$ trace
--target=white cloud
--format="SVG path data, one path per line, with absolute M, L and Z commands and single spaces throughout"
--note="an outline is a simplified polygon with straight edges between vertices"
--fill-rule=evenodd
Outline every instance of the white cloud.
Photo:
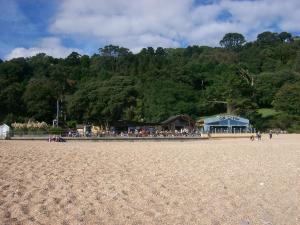
M 292 32 L 300 32 L 300 1 L 296 0 L 289 0 L 285 1 L 277 0 L 245 0 L 241 1 L 231 0 L 212 1 L 211 4 L 196 4 L 194 0 L 133 0 L 129 1 L 125 0 L 88 0 L 84 1 L 78 0 L 64 0 L 60 10 L 55 17 L 50 29 L 54 34 L 68 35 L 74 38 L 81 38 L 102 44 L 114 44 L 121 45 L 136 50 L 144 47 L 151 46 L 174 47 L 179 46 L 183 42 L 190 44 L 218 45 L 219 40 L 228 32 L 240 32 L 247 36 L 250 40 L 256 37 L 257 34 L 265 30 L 286 30 Z M 220 14 L 225 11 L 232 16 L 226 20 L 219 19 Z
M 266 30 L 275 31 L 286 31 L 300 34 L 300 0 L 229 0 L 209 1 L 205 4 L 196 4 L 197 0 L 90 0 L 61 0 L 60 8 L 50 21 L 52 21 L 48 29 L 51 35 L 58 37 L 62 36 L 71 39 L 80 45 L 89 48 L 96 46 L 101 47 L 107 44 L 112 44 L 124 46 L 136 52 L 145 47 L 179 47 L 184 43 L 190 45 L 205 45 L 216 46 L 225 34 L 229 32 L 238 32 L 244 34 L 249 41 L 256 38 L 257 34 Z M 80 51 L 76 49 L 71 49 L 64 47 L 58 38 L 44 38 L 36 47 L 26 48 L 15 48 L 7 55 L 7 59 L 23 56 L 31 56 L 41 52 L 57 57 L 64 57 L 72 51 Z M 223 13 L 231 16 L 226 19 L 222 18 Z M 0 19 L 7 18 L 3 13 Z M 15 9 L 15 5 L 11 4 L 10 8 Z M 19 15 L 17 19 L 24 20 Z
M 53 32 L 57 34 L 78 35 L 92 39 L 97 39 L 103 42 L 122 45 L 131 48 L 136 48 L 139 46 L 179 46 L 179 41 L 185 29 L 189 22 L 186 18 L 189 12 L 189 8 L 192 4 L 192 0 L 187 1 L 177 0 L 159 0 L 145 1 L 135 0 L 129 1 L 121 0 L 109 1 L 101 0 L 97 1 L 93 0 L 84 1 L 72 0 L 66 0 L 56 18 L 50 29 Z
M 74 51 L 79 52 L 80 52 L 80 50 L 71 48 L 67 48 L 62 45 L 60 39 L 53 37 L 49 37 L 47 38 L 43 38 L 37 47 L 25 48 L 16 48 L 11 51 L 5 58 L 8 60 L 13 58 L 24 57 L 28 57 L 33 56 L 39 53 L 46 53 L 46 54 L 54 57 L 61 58 L 65 57 Z

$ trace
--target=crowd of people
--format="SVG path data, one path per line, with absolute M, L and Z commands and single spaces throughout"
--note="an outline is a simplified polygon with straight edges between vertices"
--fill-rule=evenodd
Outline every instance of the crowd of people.
M 126 136 L 131 137 L 180 137 L 197 136 L 201 136 L 201 133 L 194 130 L 190 131 L 188 129 L 174 130 L 176 131 L 163 130 L 159 131 L 157 130 L 153 131 L 141 129 L 141 130 L 134 129 L 136 130 L 130 130 L 127 132 L 121 132 L 118 134 L 122 137 Z
M 204 135 L 198 130 L 193 130 L 183 129 L 171 131 L 169 130 L 164 130 L 146 129 L 140 128 L 142 129 L 138 129 L 134 128 L 136 129 L 129 129 L 126 131 L 105 130 L 97 133 L 98 134 L 92 134 L 91 132 L 87 132 L 83 135 L 80 135 L 78 132 L 74 131 L 69 131 L 66 136 L 69 137 L 82 137 L 80 136 L 89 137 L 125 137 L 123 138 L 130 137 L 156 137 L 160 138 L 169 137 L 200 137 Z M 259 141 L 263 140 L 262 139 L 262 132 L 258 131 L 250 136 L 250 140 L 253 141 L 256 139 Z M 65 142 L 65 141 L 61 136 L 55 135 L 53 136 L 49 136 L 49 142 Z M 270 141 L 273 137 L 273 133 L 278 135 L 281 132 L 277 131 L 272 131 L 271 129 L 268 133 L 268 134 Z M 212 133 L 208 132 L 207 134 L 208 138 L 210 138 Z
M 126 131 L 105 130 L 95 133 L 97 134 L 92 134 L 92 132 L 88 131 L 86 131 L 84 135 L 82 133 L 81 136 L 78 132 L 74 131 L 69 131 L 67 135 L 69 137 L 79 137 L 83 136 L 88 137 L 180 137 L 197 136 L 201 136 L 201 132 L 196 130 L 192 130 L 184 129 L 171 131 L 169 130 L 164 130 L 146 129 L 143 128 L 139 129 L 129 129 Z
M 155 130 L 137 129 L 130 129 L 127 131 L 122 131 L 118 132 L 114 131 L 106 131 L 101 133 L 96 136 L 101 137 L 118 137 L 116 136 L 123 137 L 178 137 L 197 136 L 201 136 L 201 133 L 194 130 L 190 131 L 186 129 L 172 131 L 166 130 Z

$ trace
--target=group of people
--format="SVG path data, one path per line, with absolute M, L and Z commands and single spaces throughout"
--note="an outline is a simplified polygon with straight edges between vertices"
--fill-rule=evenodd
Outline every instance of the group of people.
M 128 130 L 128 132 L 120 132 L 118 135 L 122 137 L 183 137 L 190 136 L 201 135 L 200 132 L 184 130 L 177 130 L 173 131 L 163 130 L 160 131 L 156 130 L 151 130 L 153 131 L 141 129 L 140 130 L 134 129 L 136 130 Z
M 256 132 L 256 139 L 260 141 L 261 139 L 262 141 L 262 135 L 260 131 Z M 273 136 L 273 132 L 271 129 L 269 132 L 269 139 L 271 140 Z M 256 140 L 255 139 L 254 135 L 251 135 L 250 140 L 252 141 Z
M 200 131 L 184 129 L 171 131 L 172 130 L 163 130 L 149 129 L 139 128 L 141 129 L 133 128 L 131 129 L 126 130 L 128 131 L 121 131 L 109 130 L 105 131 L 105 130 L 101 131 L 94 135 L 94 137 L 178 137 L 197 136 L 201 136 L 201 132 Z M 70 130 L 67 134 L 68 137 L 80 137 L 80 135 L 78 132 Z M 84 137 L 89 137 L 93 136 L 93 135 L 90 131 L 89 133 L 85 133 Z
M 65 140 L 61 137 L 57 135 L 55 135 L 53 136 L 52 137 L 50 136 L 49 135 L 48 142 L 65 142 Z

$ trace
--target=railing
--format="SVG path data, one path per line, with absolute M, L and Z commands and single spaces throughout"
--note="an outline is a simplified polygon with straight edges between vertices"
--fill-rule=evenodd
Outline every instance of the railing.
M 100 138 L 98 139 L 113 138 L 125 138 L 123 139 L 130 138 L 189 138 L 206 137 L 211 135 L 209 134 L 223 134 L 228 135 L 233 134 L 251 134 L 250 130 L 247 130 L 239 132 L 233 132 L 225 130 L 217 130 L 209 132 L 202 132 L 198 131 L 192 132 L 185 132 L 181 133 L 179 132 L 163 131 L 151 133 L 133 132 L 128 133 L 126 132 L 120 132 L 116 133 L 107 131 L 108 132 L 101 132 L 97 134 L 87 133 L 89 134 L 83 135 L 75 132 L 71 132 L 68 130 L 62 130 L 58 132 L 51 132 L 44 130 L 27 130 L 23 131 L 15 130 L 11 130 L 8 137 L 17 138 L 25 138 L 23 139 L 30 138 L 51 138 L 57 136 L 65 137 L 69 139 L 88 139 L 90 138 L 95 139 Z

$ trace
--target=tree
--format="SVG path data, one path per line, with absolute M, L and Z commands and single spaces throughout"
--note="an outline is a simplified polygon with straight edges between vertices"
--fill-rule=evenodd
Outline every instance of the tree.
M 180 114 L 184 114 L 195 115 L 197 111 L 195 102 L 197 98 L 197 93 L 189 86 L 185 84 L 179 83 L 174 82 L 169 80 L 164 81 L 162 80 L 150 80 L 144 83 L 143 94 L 144 120 L 152 122 L 160 122 L 164 120 L 173 115 Z
M 164 56 L 166 52 L 165 51 L 162 47 L 158 47 L 155 52 L 155 55 L 160 56 Z
M 228 49 L 237 50 L 241 49 L 243 45 L 244 45 L 246 41 L 243 35 L 238 33 L 227 33 L 220 42 L 220 45 Z
M 26 116 L 23 103 L 21 99 L 24 90 L 24 86 L 20 83 L 15 82 L 7 86 L 2 86 L 0 80 L 0 89 L 1 87 L 0 96 L 0 105 L 1 109 L 0 114 L 0 121 L 4 118 L 9 114 L 10 114 L 16 117 L 22 116 Z
M 272 103 L 274 99 L 276 94 L 279 90 L 284 84 L 293 83 L 294 83 L 300 80 L 300 78 L 297 73 L 294 72 L 289 70 L 281 70 L 283 71 L 273 72 L 265 72 L 258 75 L 254 77 L 255 83 L 255 89 L 256 101 L 258 105 L 262 108 L 267 108 L 272 107 Z
M 294 115 L 300 115 L 300 82 L 295 82 L 297 83 L 283 85 L 280 89 L 276 94 L 273 104 L 276 110 L 285 112 Z
M 27 116 L 39 120 L 44 121 L 51 122 L 55 116 L 56 108 L 56 102 L 60 95 L 60 87 L 57 86 L 57 83 L 50 80 L 46 78 L 40 78 L 36 79 L 31 79 L 29 82 L 23 95 L 23 100 L 26 106 L 27 112 Z
M 295 71 L 300 73 L 300 52 L 299 50 L 296 54 L 296 56 L 294 60 L 293 68 Z
M 0 122 L 17 120 L 21 121 L 32 117 L 36 119 L 51 122 L 55 115 L 56 99 L 62 99 L 68 112 L 68 120 L 76 120 L 79 124 L 85 121 L 96 122 L 111 122 L 122 119 L 149 122 L 160 122 L 170 116 L 176 114 L 185 113 L 195 117 L 221 113 L 227 111 L 225 102 L 234 107 L 236 113 L 253 119 L 256 126 L 262 128 L 270 127 L 271 122 L 258 117 L 254 111 L 258 108 L 274 108 L 287 110 L 281 118 L 274 117 L 274 125 L 280 125 L 284 118 L 292 118 L 295 122 L 299 117 L 296 111 L 282 104 L 292 102 L 297 105 L 295 101 L 298 91 L 294 84 L 300 85 L 300 39 L 293 40 L 292 35 L 286 32 L 277 33 L 265 32 L 258 35 L 257 41 L 245 43 L 245 39 L 241 34 L 235 33 L 226 34 L 220 44 L 225 48 L 214 48 L 206 46 L 192 46 L 185 48 L 156 48 L 148 47 L 135 54 L 131 53 L 128 49 L 113 45 L 109 45 L 99 49 L 99 54 L 81 56 L 74 52 L 64 59 L 54 58 L 45 54 L 38 54 L 32 57 L 9 60 L 0 63 Z M 293 126 L 291 122 L 286 128 Z M 287 95 L 288 101 L 283 102 Z M 212 102 L 215 100 L 223 103 Z M 252 86 L 252 77 L 254 81 Z
M 131 52 L 126 48 L 113 45 L 108 45 L 103 48 L 99 48 L 99 52 L 101 56 L 115 57 L 124 56 L 131 54 Z
M 76 52 L 72 52 L 65 60 L 65 61 L 67 64 L 67 65 L 71 66 L 75 66 L 80 64 L 80 60 L 81 56 L 80 54 Z
M 255 110 L 256 105 L 253 101 L 253 94 L 254 90 L 248 80 L 242 77 L 235 71 L 235 67 L 231 67 L 231 71 L 229 70 L 217 76 L 213 79 L 213 83 L 207 88 L 205 94 L 206 98 L 209 102 L 218 104 L 220 103 L 224 104 L 225 102 L 231 113 L 235 113 L 241 115 L 246 115 L 250 111 Z M 202 105 L 205 106 L 205 104 Z
M 271 46 L 277 45 L 276 44 L 281 42 L 280 38 L 277 33 L 275 33 L 267 31 L 262 33 L 257 36 L 257 42 L 260 46 L 264 47 Z
M 82 67 L 84 68 L 88 68 L 90 64 L 90 57 L 87 55 L 83 55 L 82 57 L 81 55 L 80 62 Z
M 1 78 L 5 78 L 8 82 L 21 82 L 28 78 L 29 77 L 31 72 L 31 68 L 30 67 L 25 59 L 26 58 L 16 58 L 11 60 L 0 64 L 0 76 Z
M 123 77 L 119 76 L 117 77 L 112 77 L 110 80 L 102 81 L 98 79 L 93 79 L 81 85 L 80 89 L 74 93 L 74 95 L 69 99 L 68 106 L 69 113 L 72 119 L 75 119 L 83 121 L 92 121 L 100 123 L 117 121 L 124 118 L 126 110 L 135 104 L 135 100 L 136 92 L 133 80 L 129 77 Z
M 287 32 L 281 32 L 278 36 L 282 42 L 287 43 L 289 43 L 293 41 L 293 38 L 291 34 Z

